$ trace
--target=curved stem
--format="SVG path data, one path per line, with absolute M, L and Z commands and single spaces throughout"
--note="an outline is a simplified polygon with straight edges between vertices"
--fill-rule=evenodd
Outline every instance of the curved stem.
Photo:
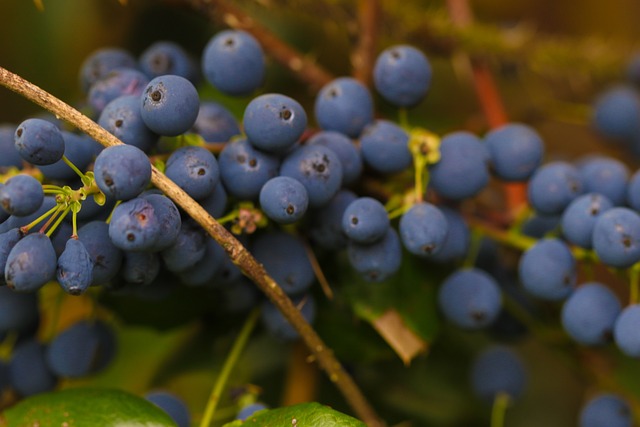
M 343 395 L 358 417 L 371 426 L 382 426 L 382 422 L 358 386 L 311 326 L 309 324 L 282 289 L 267 273 L 264 268 L 232 234 L 221 225 L 184 191 L 152 165 L 152 184 L 162 191 L 197 222 L 223 247 L 234 264 L 262 290 L 298 332 L 321 367 Z M 0 67 L 0 84 L 30 100 L 70 123 L 105 146 L 115 146 L 123 143 L 103 128 L 77 110 L 23 78 Z
M 629 304 L 631 305 L 640 303 L 640 263 L 636 263 L 629 269 L 630 281 L 630 291 Z
M 227 357 L 211 392 L 206 406 L 205 411 L 200 423 L 200 427 L 209 427 L 213 419 L 214 414 L 230 375 L 244 348 L 256 324 L 260 314 L 260 309 L 256 308 L 250 313 L 234 343 L 230 352 Z
M 69 166 L 78 176 L 78 177 L 82 179 L 86 176 L 64 155 L 62 157 L 63 162 Z
M 510 401 L 510 397 L 505 393 L 501 392 L 495 396 L 492 408 L 491 421 L 491 427 L 503 427 L 506 411 L 508 407 Z

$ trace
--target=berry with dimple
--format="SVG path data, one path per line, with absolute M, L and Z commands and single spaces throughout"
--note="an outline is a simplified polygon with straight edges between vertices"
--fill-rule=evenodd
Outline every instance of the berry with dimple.
M 185 78 L 196 84 L 199 79 L 199 74 L 198 65 L 185 49 L 176 43 L 164 40 L 155 42 L 149 46 L 141 53 L 138 61 L 141 71 L 147 75 L 150 79 L 164 75 L 177 75 Z
M 115 47 L 105 47 L 92 52 L 82 63 L 80 69 L 80 80 L 83 91 L 87 92 L 92 84 L 105 77 L 111 71 L 118 68 L 136 68 L 137 64 L 135 58 L 127 51 L 123 49 Z
M 613 267 L 624 268 L 629 267 L 640 260 L 640 215 L 636 212 L 628 208 L 616 207 L 608 210 L 598 217 L 594 225 L 592 239 L 593 248 L 602 263 Z
M 227 142 L 234 136 L 241 134 L 238 122 L 231 112 L 221 104 L 211 101 L 203 101 L 200 106 L 198 115 L 191 131 L 200 135 L 208 142 Z
M 30 215 L 38 210 L 44 201 L 44 192 L 41 183 L 35 178 L 29 175 L 21 174 L 12 177 L 7 180 L 4 185 L 0 187 L 0 205 L 4 211 L 12 215 L 19 216 L 25 216 Z
M 609 393 L 602 393 L 591 398 L 582 408 L 580 412 L 580 416 L 579 427 L 632 427 L 633 423 L 633 417 L 631 408 L 628 402 L 618 395 Z
M 199 111 L 200 103 L 198 92 L 192 83 L 183 77 L 172 75 L 165 75 L 152 79 L 145 89 L 140 99 L 141 116 L 145 124 L 153 131 L 161 135 L 170 136 L 177 136 L 189 130 L 195 122 Z
M 351 139 L 341 133 L 333 131 L 320 131 L 306 141 L 306 145 L 320 144 L 334 151 L 341 161 L 343 173 L 343 185 L 349 185 L 355 183 L 362 173 L 363 167 L 363 159 L 359 146 L 353 143 Z
M 379 282 L 388 278 L 398 271 L 400 267 L 402 259 L 402 245 L 396 231 L 393 227 L 389 227 L 385 235 L 380 239 L 372 243 L 363 244 L 352 241 L 349 241 L 347 247 L 347 253 L 350 265 L 367 281 L 374 282 Z
M 15 148 L 21 157 L 28 162 L 35 165 L 47 165 L 52 164 L 61 159 L 65 151 L 65 142 L 62 134 L 59 128 L 46 120 L 35 118 L 24 120 L 15 130 L 14 142 Z
M 456 271 L 445 279 L 440 288 L 438 295 L 439 307 L 447 319 L 459 327 L 466 329 L 479 329 L 490 325 L 497 317 L 502 306 L 502 297 L 500 289 L 495 279 L 484 271 L 474 268 Z
M 96 183 L 102 192 L 106 195 L 118 200 L 127 200 L 136 197 L 149 185 L 151 177 L 151 165 L 148 158 L 144 152 L 135 146 L 129 145 L 118 145 L 105 148 L 97 157 L 94 164 L 94 174 Z
M 220 177 L 220 171 L 218 163 L 216 159 L 211 152 L 202 147 L 192 146 L 188 146 L 177 149 L 173 152 L 167 161 L 165 171 L 166 176 L 173 181 L 195 199 L 201 199 L 210 195 L 213 191 Z
M 103 221 L 96 220 L 87 223 L 78 229 L 78 238 L 84 245 L 91 257 L 93 263 L 92 280 L 92 285 L 101 285 L 106 283 L 116 276 L 120 268 L 122 261 L 122 251 L 117 247 L 113 243 L 109 236 L 109 225 Z
M 67 240 L 64 250 L 58 259 L 56 271 L 56 278 L 61 287 L 68 293 L 72 295 L 79 295 L 85 292 L 91 283 L 93 278 L 93 262 L 89 253 L 82 242 L 82 241 L 72 238 Z
M 488 133 L 484 139 L 489 154 L 493 172 L 502 179 L 509 181 L 526 181 L 542 163 L 544 148 L 543 142 L 540 136 L 533 128 L 521 123 L 509 123 L 495 129 Z
M 108 235 L 115 246 L 122 250 L 137 251 L 151 250 L 159 239 L 161 228 L 151 203 L 143 198 L 138 197 L 122 203 L 114 209 L 112 215 L 108 230 Z
M 173 272 L 181 272 L 187 270 L 201 260 L 205 254 L 206 250 L 206 242 L 207 236 L 204 230 L 196 223 L 192 220 L 187 221 L 183 221 L 177 237 L 173 244 L 161 252 L 161 256 L 167 269 Z
M 387 120 L 376 120 L 365 127 L 360 136 L 360 143 L 363 159 L 366 164 L 378 172 L 390 174 L 400 172 L 408 168 L 412 165 L 413 158 L 408 146 L 409 136 L 406 131 L 396 124 Z
M 229 95 L 246 95 L 258 89 L 263 83 L 266 69 L 263 49 L 258 42 L 250 33 L 240 30 L 224 30 L 212 37 L 203 50 L 202 61 L 202 73 L 209 83 L 222 92 Z
M 253 147 L 246 138 L 242 138 L 229 143 L 224 147 L 218 158 L 221 179 L 227 192 L 231 195 L 243 200 L 254 200 L 258 198 L 261 189 L 268 180 L 278 175 L 278 169 L 280 165 L 279 159 L 273 155 L 261 151 Z
M 347 237 L 353 241 L 360 243 L 372 243 L 381 238 L 385 235 L 390 225 L 388 214 L 383 204 L 376 199 L 369 197 L 360 197 L 347 206 L 342 218 L 342 228 Z
M 612 340 L 614 324 L 621 310 L 620 302 L 614 293 L 607 287 L 599 283 L 594 282 L 581 285 L 576 289 L 564 303 L 561 316 L 563 328 L 576 342 L 587 345 L 595 345 L 604 344 Z
M 350 137 L 357 137 L 365 126 L 373 121 L 374 115 L 373 99 L 367 87 L 354 78 L 348 77 L 340 77 L 326 84 L 316 96 L 314 109 L 316 120 L 322 129 L 340 132 Z
M 173 201 L 167 197 L 161 194 L 143 194 L 139 195 L 149 202 L 152 206 L 160 227 L 160 235 L 153 247 L 153 251 L 160 251 L 165 249 L 172 245 L 176 240 L 181 228 L 181 218 L 179 210 Z
M 293 151 L 283 159 L 280 170 L 280 175 L 290 177 L 296 179 L 304 186 L 307 191 L 309 199 L 309 206 L 314 207 L 318 207 L 327 203 L 337 192 L 340 189 L 342 181 L 342 166 L 338 157 L 332 150 L 320 145 L 313 145 L 309 146 L 302 146 Z
M 398 45 L 385 49 L 376 59 L 373 71 L 373 79 L 376 90 L 388 101 L 398 107 L 411 107 L 419 103 L 425 96 L 430 86 L 432 74 L 431 66 L 427 58 L 420 50 L 408 45 Z
M 135 252 L 125 251 L 123 254 L 123 262 L 120 270 L 120 274 L 123 280 L 127 283 L 139 286 L 143 286 L 151 284 L 156 278 L 160 272 L 162 264 L 158 253 L 154 252 Z
M 121 96 L 140 96 L 150 80 L 146 75 L 136 69 L 126 68 L 119 68 L 110 72 L 103 78 L 94 83 L 89 90 L 88 99 L 88 103 L 97 114 L 101 113 L 107 104 L 113 100 Z
M 592 248 L 592 241 L 593 229 L 598 218 L 605 212 L 614 206 L 607 197 L 597 193 L 589 193 L 578 197 L 571 202 L 563 212 L 561 222 L 563 235 L 569 242 L 587 249 Z
M 528 188 L 528 200 L 532 207 L 539 213 L 550 215 L 561 214 L 566 207 L 576 198 L 584 192 L 583 185 L 578 169 L 567 162 L 555 161 L 546 164 L 537 169 L 529 181 Z
M 292 178 L 284 176 L 280 176 L 271 179 L 265 183 L 260 192 L 259 198 L 260 202 L 260 207 L 267 217 L 276 222 L 282 224 L 288 224 L 293 223 L 301 219 L 307 210 L 309 201 L 307 192 L 304 186 L 298 181 Z
M 540 240 L 533 246 L 524 252 L 519 261 L 519 277 L 525 289 L 532 294 L 540 298 L 557 301 L 566 298 L 572 291 L 576 282 L 576 261 L 568 245 L 559 239 L 551 238 Z
M 337 193 L 327 204 L 311 212 L 311 219 L 308 232 L 314 243 L 325 249 L 334 250 L 344 248 L 347 244 L 348 240 L 342 229 L 342 220 L 344 212 L 349 204 L 358 197 L 350 190 L 340 189 Z
M 9 287 L 18 291 L 26 291 L 28 292 L 37 290 L 55 277 L 57 258 L 54 248 L 49 237 L 41 233 L 29 234 L 18 241 L 13 247 L 9 253 L 5 269 L 5 279 Z
M 295 144 L 301 136 L 307 126 L 307 118 L 305 110 L 296 100 L 281 94 L 272 93 L 262 95 L 255 98 L 245 108 L 243 119 L 244 130 L 250 143 L 257 148 L 269 152 L 284 152 Z
M 146 152 L 150 150 L 156 143 L 158 139 L 158 135 L 150 130 L 142 119 L 142 115 L 139 104 L 141 96 L 130 95 L 119 97 L 110 102 L 102 111 L 97 123 L 126 144 L 134 146 Z
M 437 206 L 427 202 L 421 202 L 415 204 L 406 212 L 402 216 L 400 220 L 399 227 L 400 236 L 403 244 L 406 249 L 413 254 L 421 256 L 427 256 L 438 253 L 438 252 L 444 244 L 448 231 L 448 224 L 446 218 Z

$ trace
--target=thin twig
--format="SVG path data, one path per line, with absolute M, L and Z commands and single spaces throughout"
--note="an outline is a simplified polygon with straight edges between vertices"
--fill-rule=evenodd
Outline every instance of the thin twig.
M 243 11 L 231 2 L 226 0 L 177 0 L 178 3 L 185 3 L 195 10 L 207 17 L 212 21 L 224 24 L 232 28 L 247 31 L 257 39 L 269 57 L 273 59 L 291 71 L 295 77 L 307 85 L 315 92 L 334 78 L 331 74 L 321 66 L 312 61 Z
M 152 183 L 186 212 L 208 232 L 225 250 L 231 259 L 267 296 L 277 307 L 298 332 L 321 367 L 342 393 L 356 415 L 371 426 L 381 426 L 382 422 L 357 385 L 310 325 L 277 283 L 268 275 L 264 269 L 238 240 L 212 217 L 192 198 L 152 165 Z M 0 84 L 17 93 L 51 112 L 57 117 L 66 121 L 105 146 L 113 146 L 123 144 L 117 138 L 86 116 L 49 93 L 19 76 L 0 67 Z
M 353 67 L 353 76 L 367 86 L 371 85 L 373 68 L 376 57 L 377 42 L 380 17 L 381 10 L 379 0 L 358 0 L 357 6 L 358 28 L 358 41 L 352 53 L 351 60 Z

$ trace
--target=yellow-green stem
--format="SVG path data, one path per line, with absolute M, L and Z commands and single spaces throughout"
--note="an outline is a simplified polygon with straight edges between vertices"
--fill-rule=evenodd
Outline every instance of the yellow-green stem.
M 510 398 L 508 394 L 501 392 L 495 396 L 492 408 L 491 421 L 491 427 L 504 427 L 504 421 L 507 409 L 510 402 Z
M 398 113 L 398 122 L 401 127 L 406 130 L 410 129 L 409 128 L 408 110 L 405 108 L 399 108 Z
M 631 268 L 629 272 L 630 278 L 630 291 L 629 304 L 636 304 L 640 303 L 640 263 L 635 263 Z
M 119 199 L 115 204 L 111 212 L 105 221 L 107 223 L 105 224 L 110 224 L 110 222 L 112 218 L 113 214 L 115 210 L 118 206 L 118 205 L 122 203 L 121 199 L 120 201 Z
M 26 233 L 46 218 L 52 215 L 58 211 L 59 207 L 60 206 L 56 204 L 56 205 L 39 217 L 27 225 L 20 228 L 23 233 Z
M 81 172 L 64 154 L 62 157 L 62 159 L 81 179 L 85 177 L 84 173 Z
M 209 427 L 213 419 L 216 408 L 219 402 L 228 379 L 246 344 L 256 324 L 260 314 L 260 309 L 256 308 L 250 313 L 234 343 L 232 348 L 226 359 L 209 397 L 204 414 L 200 423 L 200 427 Z
M 71 209 L 72 208 L 66 207 L 62 212 L 58 218 L 52 226 L 47 230 L 46 234 L 49 238 L 53 234 L 59 225 L 64 219 L 68 213 Z

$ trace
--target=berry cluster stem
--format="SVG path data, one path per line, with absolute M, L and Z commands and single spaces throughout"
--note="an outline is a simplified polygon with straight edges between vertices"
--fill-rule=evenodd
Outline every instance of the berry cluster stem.
M 370 426 L 377 427 L 384 425 L 377 414 L 353 379 L 315 331 L 309 324 L 280 286 L 267 273 L 264 268 L 234 236 L 213 218 L 195 200 L 153 166 L 151 183 L 183 209 L 211 235 L 225 250 L 233 262 L 261 289 L 299 333 L 315 359 L 347 400 L 357 416 Z M 37 86 L 0 66 L 0 84 L 53 113 L 73 125 L 106 147 L 123 144 L 120 140 L 77 110 Z

